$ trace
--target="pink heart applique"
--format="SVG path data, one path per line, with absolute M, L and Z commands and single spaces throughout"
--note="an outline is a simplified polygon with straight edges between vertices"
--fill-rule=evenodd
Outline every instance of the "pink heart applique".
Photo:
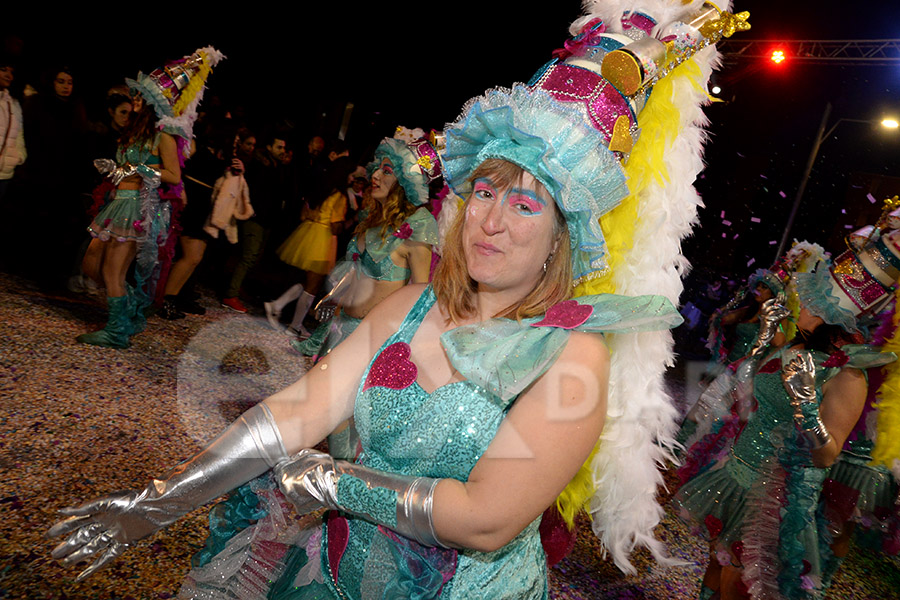
M 410 355 L 410 346 L 404 342 L 397 342 L 384 349 L 375 360 L 370 369 L 363 388 L 363 392 L 372 387 L 385 387 L 396 390 L 405 389 L 417 380 L 417 366 L 408 359 Z
M 532 324 L 533 327 L 556 327 L 566 329 L 572 329 L 581 325 L 586 322 L 593 312 L 593 307 L 589 305 L 581 305 L 575 300 L 568 300 L 559 303 L 553 306 L 547 311 L 543 320 Z
M 766 363 L 759 369 L 759 373 L 768 374 L 779 372 L 781 368 L 781 360 L 776 358 L 771 360 Z

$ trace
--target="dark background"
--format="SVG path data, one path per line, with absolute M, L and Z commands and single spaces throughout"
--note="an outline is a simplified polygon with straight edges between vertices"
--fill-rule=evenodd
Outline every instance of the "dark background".
M 106 89 L 141 70 L 147 71 L 204 45 L 213 45 L 229 57 L 212 74 L 204 106 L 210 110 L 226 110 L 253 125 L 291 127 L 300 151 L 310 135 L 336 136 L 347 102 L 354 103 L 347 139 L 361 163 L 380 137 L 391 134 L 396 124 L 431 129 L 455 119 L 465 101 L 489 87 L 527 80 L 565 39 L 569 22 L 579 14 L 580 3 L 567 0 L 536 5 L 486 0 L 428 4 L 397 0 L 389 3 L 315 2 L 284 4 L 245 3 L 229 10 L 212 4 L 204 11 L 193 5 L 85 5 L 62 12 L 22 7 L 5 8 L 0 26 L 7 45 L 20 55 L 16 83 L 38 86 L 44 73 L 66 64 L 75 70 L 76 91 L 94 118 L 101 119 Z M 701 280 L 716 276 L 743 278 L 754 269 L 771 263 L 807 160 L 826 102 L 834 104 L 829 126 L 841 118 L 878 120 L 889 113 L 900 114 L 900 67 L 809 66 L 789 60 L 779 66 L 749 59 L 727 60 L 713 81 L 722 86 L 721 101 L 706 109 L 711 122 L 706 157 L 708 167 L 696 184 L 704 199 L 701 224 L 684 247 Z M 900 192 L 900 133 L 884 131 L 877 125 L 843 121 L 822 145 L 791 237 L 811 239 L 838 251 L 849 228 L 873 221 L 884 198 Z M 880 0 L 854 8 L 845 2 L 782 2 L 756 0 L 739 3 L 735 10 L 750 10 L 753 30 L 740 35 L 747 39 L 882 39 L 900 37 L 900 8 L 895 1 Z

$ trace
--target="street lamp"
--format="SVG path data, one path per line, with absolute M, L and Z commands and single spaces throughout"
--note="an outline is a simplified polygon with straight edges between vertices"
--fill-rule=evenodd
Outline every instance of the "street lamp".
M 774 261 L 778 261 L 783 253 L 798 210 L 813 166 L 821 145 L 825 139 L 829 138 L 840 123 L 845 122 L 874 123 L 875 121 L 862 119 L 840 118 L 826 132 L 825 129 L 833 106 L 828 102 L 825 108 L 819 128 L 810 153 L 809 158 L 796 195 L 791 211 L 778 247 Z M 886 118 L 879 123 L 884 127 L 890 129 L 896 129 L 900 124 L 896 119 Z

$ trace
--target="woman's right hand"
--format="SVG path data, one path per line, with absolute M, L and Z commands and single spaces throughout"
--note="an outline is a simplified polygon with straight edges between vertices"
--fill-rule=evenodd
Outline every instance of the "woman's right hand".
M 173 522 L 180 516 L 166 511 L 166 507 L 144 502 L 153 483 L 143 492 L 119 492 L 89 501 L 78 506 L 63 508 L 59 512 L 68 517 L 53 525 L 47 533 L 46 537 L 68 536 L 64 541 L 57 545 L 51 553 L 53 558 L 59 560 L 65 565 L 72 565 L 99 555 L 90 566 L 80 573 L 76 580 L 80 581 L 121 555 L 132 543 L 152 534 Z
M 99 555 L 97 559 L 77 577 L 81 580 L 122 554 L 129 545 L 162 529 L 197 508 L 256 477 L 288 458 L 277 424 L 265 403 L 260 403 L 244 413 L 203 451 L 171 470 L 165 477 L 153 479 L 140 491 L 117 492 L 62 511 L 68 517 L 54 525 L 47 533 L 48 538 L 63 535 L 69 536 L 52 551 L 52 556 L 68 566 Z
M 238 158 L 233 158 L 231 164 L 230 168 L 233 174 L 236 175 L 243 173 L 245 169 L 244 163 Z

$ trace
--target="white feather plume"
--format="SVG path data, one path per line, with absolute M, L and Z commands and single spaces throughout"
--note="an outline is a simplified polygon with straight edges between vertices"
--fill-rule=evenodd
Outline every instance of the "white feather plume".
M 647 546 L 660 562 L 670 564 L 677 562 L 667 558 L 663 544 L 654 538 L 653 531 L 664 513 L 655 497 L 662 478 L 659 468 L 670 459 L 676 428 L 677 411 L 664 386 L 664 373 L 674 362 L 672 334 L 666 331 L 610 336 L 611 376 L 608 420 L 602 436 L 602 442 L 593 462 L 596 491 L 589 504 L 595 531 L 619 568 L 628 573 L 636 572 L 627 557 L 636 546 Z M 681 252 L 681 240 L 690 234 L 697 221 L 697 209 L 703 204 L 692 184 L 703 167 L 702 150 L 706 120 L 701 108 L 708 96 L 683 80 L 674 85 L 674 101 L 681 114 L 681 131 L 663 153 L 670 180 L 662 186 L 653 181 L 640 198 L 634 244 L 613 276 L 617 293 L 629 295 L 652 294 L 664 295 L 676 304 L 683 289 L 681 278 L 689 270 L 689 263 Z M 588 0 L 583 3 L 587 14 L 572 24 L 571 30 L 577 33 L 583 24 L 596 17 L 602 18 L 611 32 L 621 32 L 621 15 L 631 11 L 645 12 L 664 25 L 688 9 L 700 7 L 702 0 L 686 5 L 680 1 Z M 714 48 L 708 48 L 695 56 L 705 86 L 717 57 Z

